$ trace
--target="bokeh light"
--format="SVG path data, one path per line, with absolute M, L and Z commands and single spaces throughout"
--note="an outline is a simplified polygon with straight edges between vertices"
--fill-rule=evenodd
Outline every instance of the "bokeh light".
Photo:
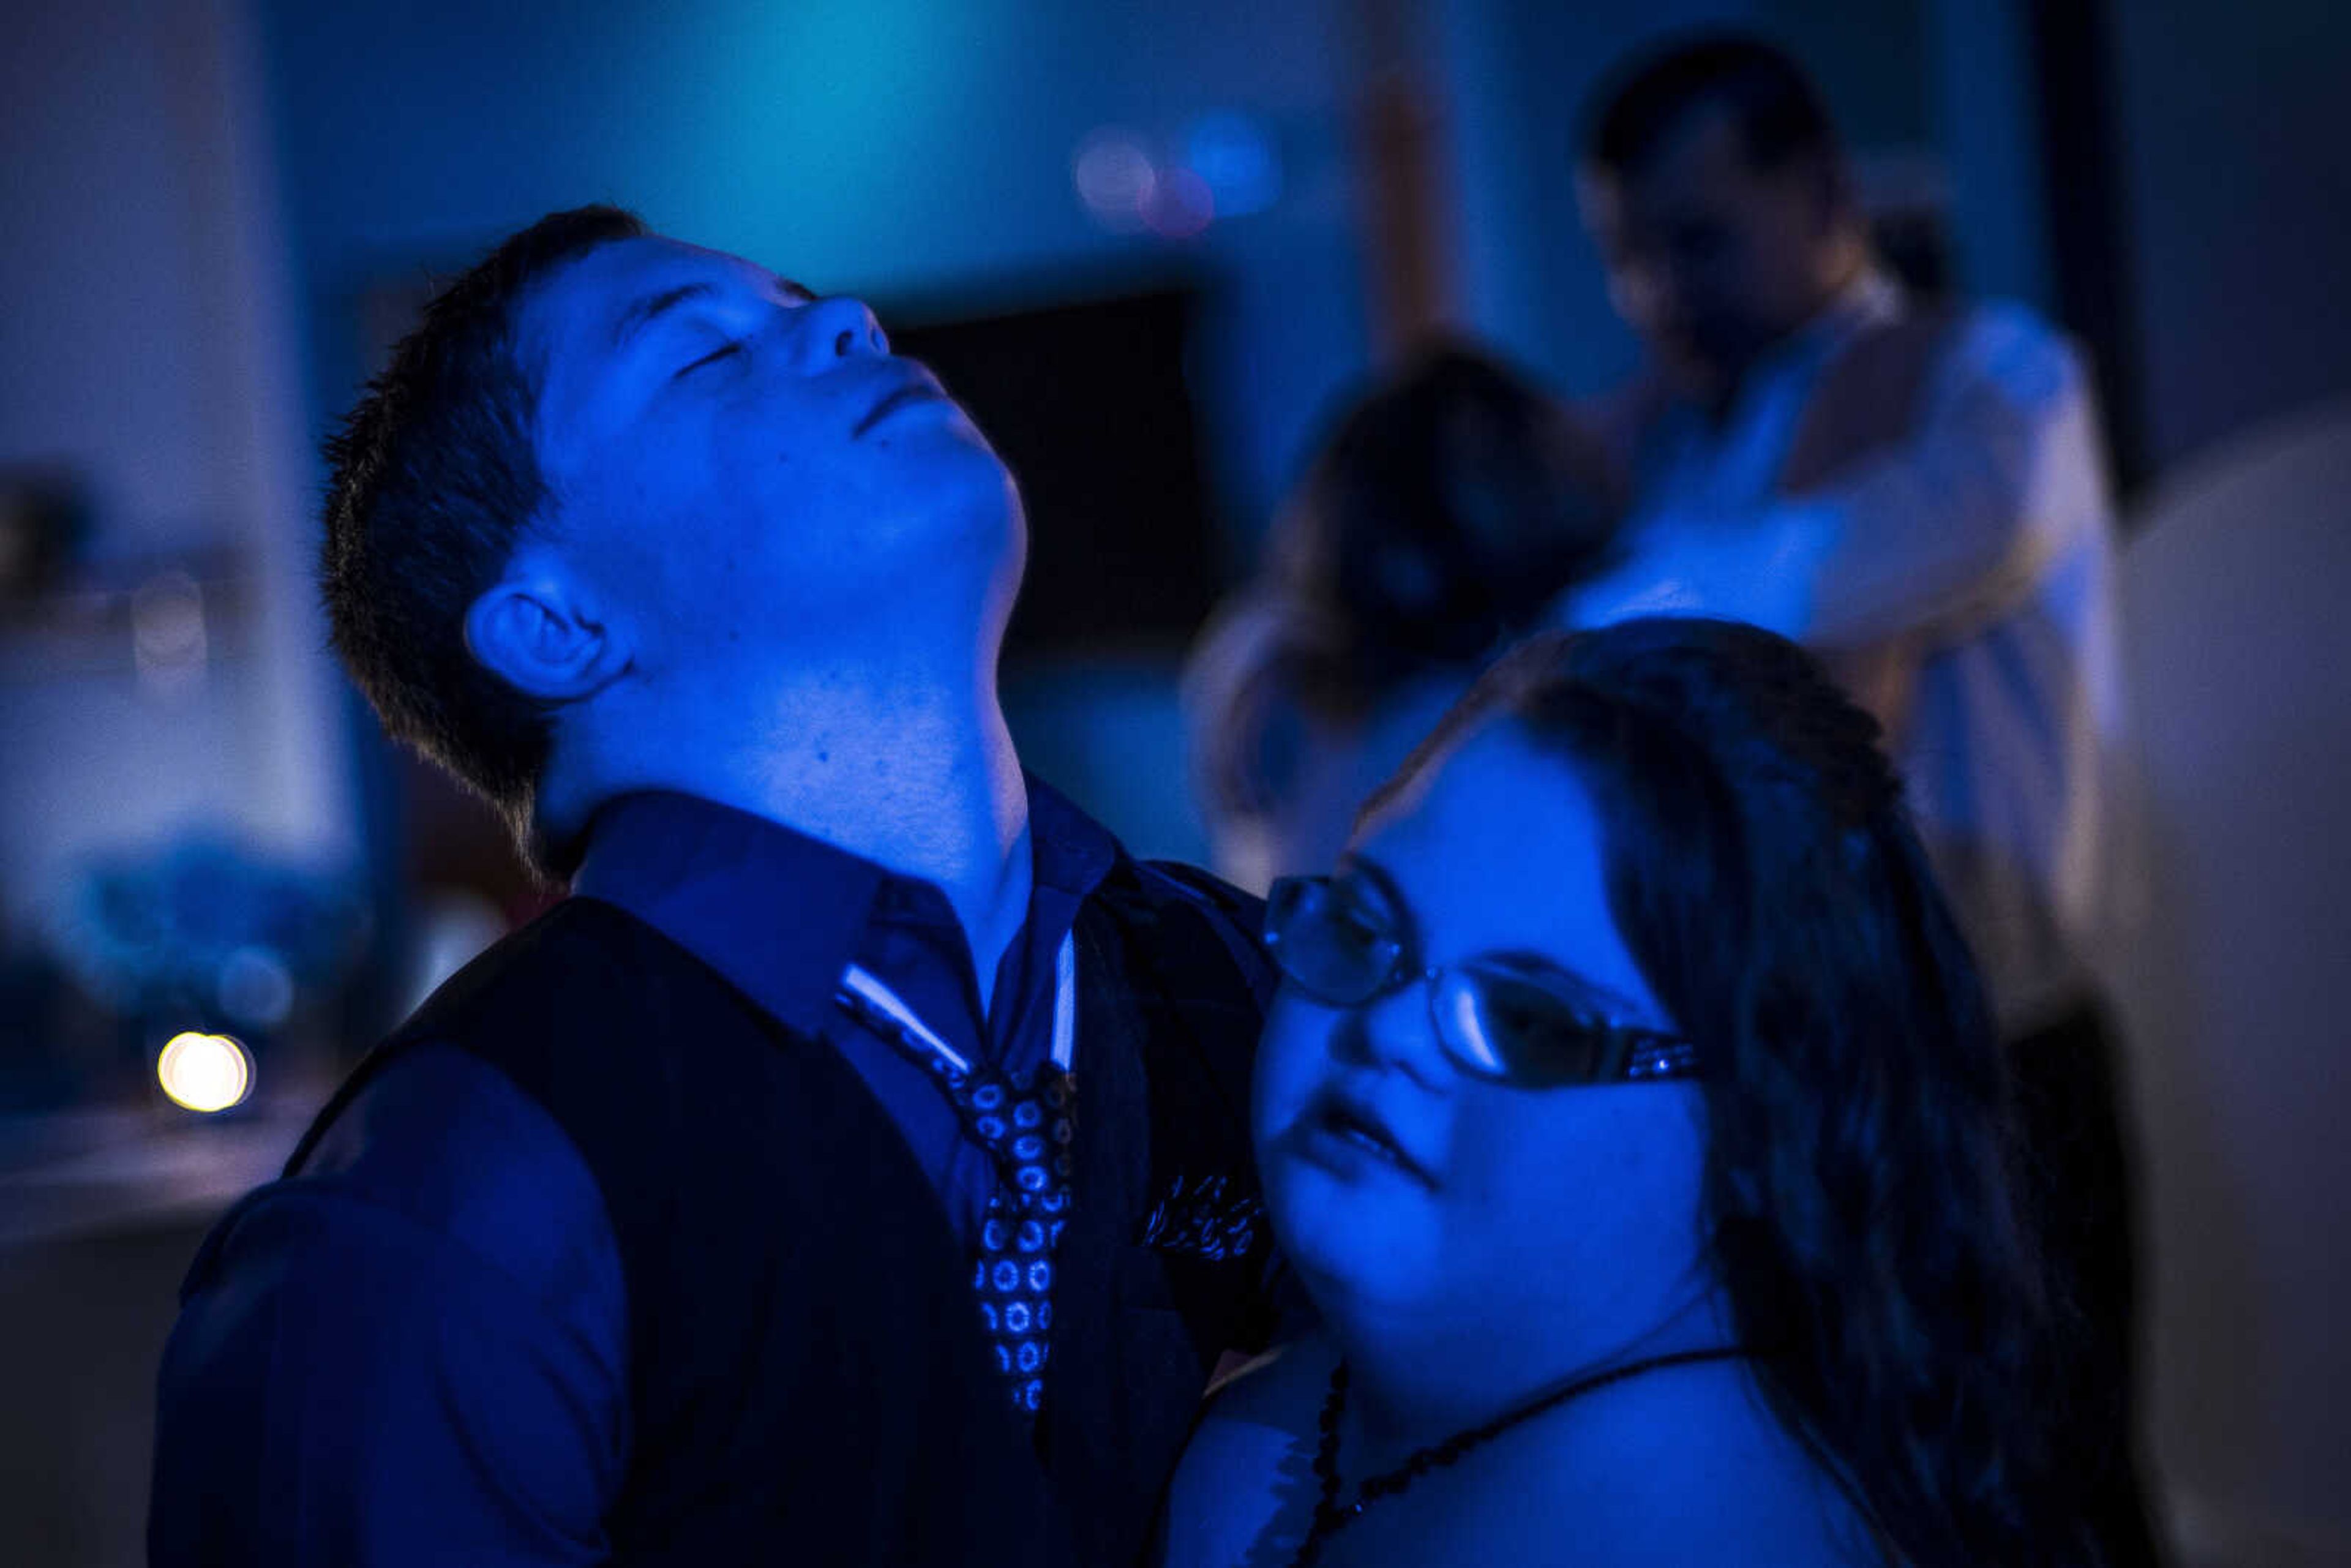
M 1284 181 L 1272 138 L 1257 120 L 1238 110 L 1217 110 L 1195 117 L 1178 137 L 1149 136 L 1123 126 L 1099 126 L 1081 140 L 1071 163 L 1072 179 L 1081 203 L 1098 224 L 1115 234 L 1148 232 L 1165 239 L 1189 239 L 1217 220 L 1266 211 L 1279 200 Z
M 217 1001 L 229 1021 L 266 1030 L 281 1025 L 291 1011 L 298 988 L 285 959 L 270 948 L 248 944 L 231 951 L 222 964 L 217 989 Z
M 246 1099 L 252 1086 L 253 1071 L 250 1059 L 242 1044 L 229 1036 L 185 1030 L 167 1042 L 157 1059 L 157 1078 L 165 1094 L 178 1105 L 200 1113 L 214 1113 L 232 1108 Z
M 1282 187 L 1281 171 L 1271 139 L 1255 119 L 1235 110 L 1219 110 L 1202 115 L 1192 122 L 1183 140 L 1184 163 L 1207 185 L 1217 218 L 1231 218 L 1267 210 L 1279 199 Z
M 202 677 L 210 653 L 204 590 L 188 572 L 175 570 L 159 573 L 138 587 L 131 600 L 131 627 L 135 665 L 143 685 L 155 691 L 175 691 Z
M 1213 193 L 1206 180 L 1190 169 L 1179 166 L 1162 171 L 1144 206 L 1144 217 L 1151 231 L 1165 239 L 1188 238 L 1204 231 L 1217 214 Z
M 1139 137 L 1122 127 L 1107 126 L 1091 132 L 1081 144 L 1072 162 L 1072 176 L 1081 199 L 1096 221 L 1115 232 L 1138 232 L 1145 226 L 1145 212 L 1159 179 L 1153 157 Z

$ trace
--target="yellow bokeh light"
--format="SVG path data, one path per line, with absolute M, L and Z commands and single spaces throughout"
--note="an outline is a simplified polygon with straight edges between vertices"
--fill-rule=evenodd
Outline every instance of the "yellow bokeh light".
M 157 1078 L 166 1095 L 181 1107 L 208 1114 L 226 1110 L 242 1102 L 251 1090 L 253 1073 L 251 1061 L 240 1042 L 225 1035 L 187 1031 L 174 1036 L 163 1048 L 157 1061 Z

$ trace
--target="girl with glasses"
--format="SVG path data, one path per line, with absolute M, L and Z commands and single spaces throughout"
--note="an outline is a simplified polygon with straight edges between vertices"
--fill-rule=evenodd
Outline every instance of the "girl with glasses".
M 1526 643 L 1483 677 L 1370 805 L 1332 875 L 1276 884 L 1265 935 L 1285 977 L 1259 1055 L 1253 1123 L 1272 1222 L 1323 1319 L 1321 1333 L 1234 1380 L 1207 1409 L 1170 1493 L 1165 1521 L 1168 1564 L 1579 1563 L 1967 1564 L 2083 1562 L 2076 1515 L 2044 1437 L 2055 1343 L 2009 1165 L 2005 1092 L 1976 976 L 1907 824 L 1873 725 L 1790 643 L 1732 622 L 1655 619 Z

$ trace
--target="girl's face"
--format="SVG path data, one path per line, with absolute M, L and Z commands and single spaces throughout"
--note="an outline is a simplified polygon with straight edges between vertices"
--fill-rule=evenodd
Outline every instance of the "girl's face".
M 1523 1087 L 1471 1071 L 1439 1034 L 1428 981 L 1402 977 L 1475 957 L 1498 957 L 1563 979 L 1604 1021 L 1670 1032 L 1674 1029 L 1628 951 L 1606 902 L 1601 821 L 1571 763 L 1531 746 L 1507 716 L 1477 727 L 1424 768 L 1417 782 L 1363 826 L 1332 878 L 1331 899 L 1364 927 L 1405 935 L 1397 984 L 1356 1007 L 1332 1006 L 1286 980 L 1270 1017 L 1258 1066 L 1252 1122 L 1274 1223 L 1284 1249 L 1326 1312 L 1343 1307 L 1461 1325 L 1522 1311 L 1571 1312 L 1695 1267 L 1703 1135 L 1699 1090 L 1688 1081 Z

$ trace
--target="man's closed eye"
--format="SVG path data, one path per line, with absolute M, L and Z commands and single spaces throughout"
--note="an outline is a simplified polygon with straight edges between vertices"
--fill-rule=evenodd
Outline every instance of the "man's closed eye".
M 726 342 L 683 367 L 676 373 L 676 377 L 681 378 L 744 350 L 745 345 L 741 340 Z

